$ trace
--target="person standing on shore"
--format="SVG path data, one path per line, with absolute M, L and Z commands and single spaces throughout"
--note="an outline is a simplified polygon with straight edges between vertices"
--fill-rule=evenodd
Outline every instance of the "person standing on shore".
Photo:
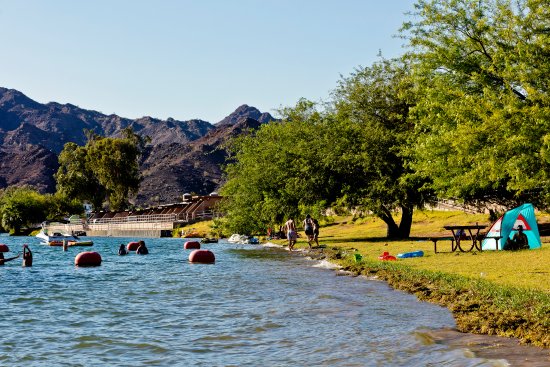
M 317 246 L 317 249 L 319 246 L 318 238 L 319 236 L 319 224 L 317 220 L 316 219 L 312 219 L 313 223 L 313 239 Z
M 313 242 L 314 238 L 313 220 L 309 214 L 307 214 L 305 219 L 303 222 L 304 231 L 308 241 L 309 249 L 313 248 L 312 247 L 311 243 Z
M 30 249 L 27 244 L 24 244 L 23 247 L 23 261 L 22 266 L 25 267 L 32 267 L 33 259 L 33 255 Z
M 286 223 L 285 222 L 284 228 L 289 245 L 289 250 L 292 251 L 297 239 L 297 235 L 295 223 L 293 219 L 289 218 Z

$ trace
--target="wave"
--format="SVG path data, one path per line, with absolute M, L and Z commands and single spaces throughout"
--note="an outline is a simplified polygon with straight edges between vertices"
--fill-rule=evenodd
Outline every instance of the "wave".
M 312 267 L 328 269 L 334 270 L 336 269 L 340 269 L 343 268 L 339 265 L 333 263 L 326 260 L 321 260 L 316 263 L 317 264 L 312 265 Z

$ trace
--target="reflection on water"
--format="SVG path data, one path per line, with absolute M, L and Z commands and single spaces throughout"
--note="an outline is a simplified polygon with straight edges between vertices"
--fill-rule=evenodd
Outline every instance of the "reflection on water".
M 385 283 L 358 278 L 336 277 L 334 271 L 312 266 L 319 263 L 280 250 L 223 243 L 205 245 L 216 254 L 216 265 L 189 264 L 187 260 L 189 252 L 183 249 L 183 241 L 178 239 L 148 239 L 149 256 L 117 256 L 118 245 L 136 239 L 94 238 L 93 250 L 102 253 L 102 266 L 95 268 L 76 268 L 73 261 L 77 253 L 88 249 L 71 248 L 65 253 L 61 248 L 40 246 L 35 238 L 2 238 L 17 253 L 25 241 L 30 244 L 34 254 L 33 268 L 22 268 L 19 259 L 0 267 L 2 316 L 0 323 L 2 338 L 0 345 L 0 366 L 22 365 L 27 366 L 255 366 L 261 363 L 266 366 L 494 366 L 501 362 L 467 356 L 461 348 L 452 348 L 440 343 L 425 343 L 417 336 L 419 331 L 454 327 L 454 321 L 446 309 L 417 301 L 415 297 L 389 289 Z

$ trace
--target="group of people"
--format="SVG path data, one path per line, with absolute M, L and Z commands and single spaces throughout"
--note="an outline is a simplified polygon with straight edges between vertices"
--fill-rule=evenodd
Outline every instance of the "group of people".
M 312 249 L 312 244 L 314 241 L 319 248 L 318 236 L 319 238 L 319 225 L 318 221 L 307 214 L 302 224 L 303 224 L 304 231 L 308 241 L 309 249 Z M 283 227 L 287 240 L 288 240 L 289 250 L 292 251 L 296 243 L 298 236 L 296 225 L 293 218 L 289 218 Z
M 0 266 L 5 264 L 5 263 L 16 259 L 22 256 L 23 258 L 23 267 L 31 267 L 33 262 L 33 255 L 28 245 L 24 244 L 22 253 L 18 253 L 16 256 L 5 258 L 3 253 L 0 251 Z M 139 241 L 138 247 L 136 250 L 136 254 L 145 255 L 149 253 L 148 249 L 146 246 L 144 241 Z M 125 245 L 121 244 L 119 248 L 118 255 L 125 255 L 129 253 L 126 249 Z
M 0 254 L 0 265 L 4 265 L 7 262 L 19 258 L 22 254 L 23 258 L 23 267 L 32 267 L 33 257 L 31 250 L 25 243 L 23 246 L 23 252 L 19 253 L 15 256 L 10 258 L 5 258 L 3 253 L 1 251 Z
M 148 248 L 146 246 L 144 241 L 141 240 L 138 242 L 138 246 L 136 250 L 136 254 L 142 255 L 146 255 L 149 254 Z M 124 244 L 120 244 L 119 250 L 118 251 L 118 255 L 120 256 L 127 255 L 129 252 Z

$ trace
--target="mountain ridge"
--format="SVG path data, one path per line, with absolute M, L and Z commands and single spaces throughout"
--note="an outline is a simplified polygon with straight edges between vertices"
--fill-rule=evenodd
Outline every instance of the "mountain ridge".
M 257 129 L 263 124 L 275 120 L 269 113 L 262 112 L 254 107 L 244 104 L 216 124 L 199 119 L 193 119 L 184 121 L 171 118 L 164 120 L 146 116 L 136 119 L 130 119 L 113 114 L 107 115 L 97 111 L 84 109 L 70 103 L 62 104 L 56 102 L 38 103 L 19 91 L 0 87 L 0 175 L 0 188 L 26 184 L 34 186 L 43 193 L 56 191 L 53 175 L 58 169 L 57 156 L 69 140 L 81 146 L 86 143 L 85 128 L 106 137 L 119 137 L 124 128 L 132 127 L 137 134 L 150 137 L 151 141 L 142 157 L 140 166 L 143 177 L 140 189 L 134 201 L 135 205 L 161 204 L 177 201 L 183 193 L 208 194 L 222 186 L 222 167 L 227 156 L 223 143 L 231 137 L 250 129 Z

